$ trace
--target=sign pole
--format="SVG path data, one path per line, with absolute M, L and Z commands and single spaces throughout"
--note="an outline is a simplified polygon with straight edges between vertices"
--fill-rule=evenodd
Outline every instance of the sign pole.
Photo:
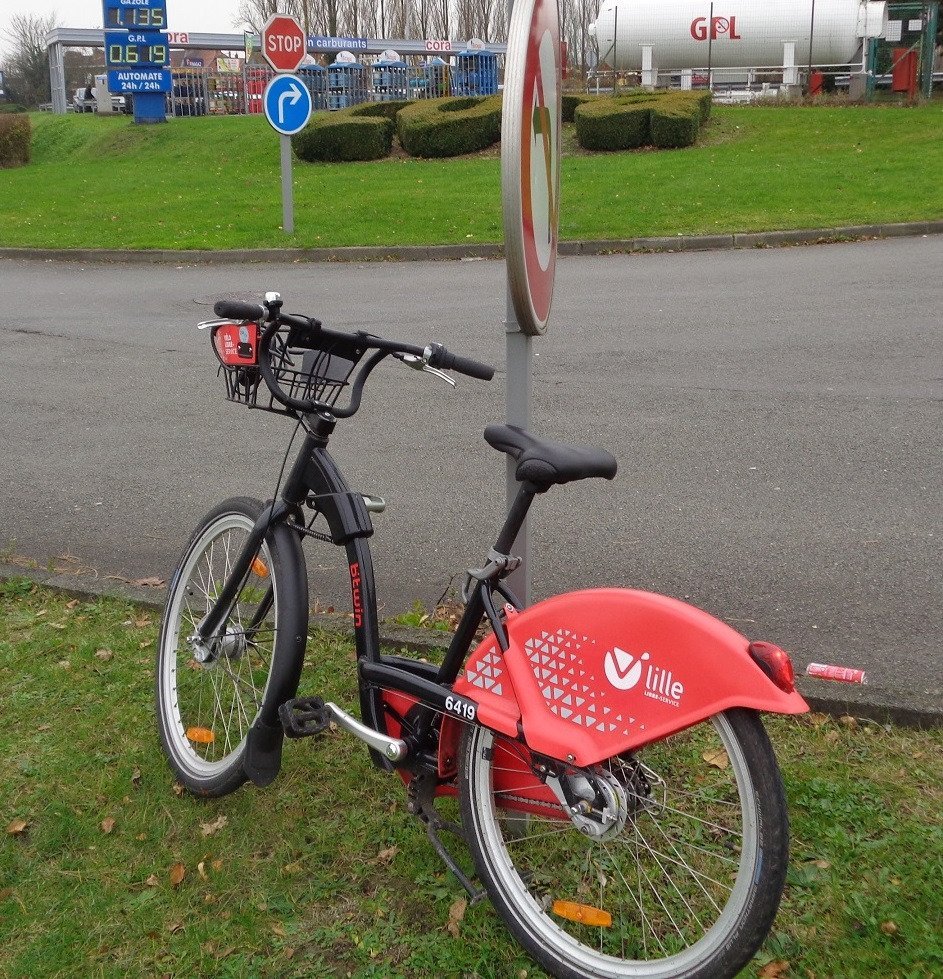
M 281 178 L 283 203 L 283 229 L 285 233 L 294 234 L 294 229 L 293 182 L 292 177 L 292 154 L 291 137 L 286 135 L 280 135 Z
M 534 356 L 532 339 L 546 331 L 553 291 L 558 237 L 562 68 L 558 0 L 514 0 L 510 17 L 502 121 L 502 190 L 507 278 L 506 322 L 507 423 L 528 430 L 531 422 L 531 396 Z M 511 587 L 526 606 L 530 600 L 531 584 L 529 527 L 526 520 L 513 547 L 523 562 L 510 578 Z M 516 463 L 509 459 L 507 473 L 508 506 L 515 500 L 520 486 L 514 477 Z
M 509 286 L 506 297 L 506 411 L 507 423 L 529 431 L 531 422 L 531 393 L 533 369 L 533 338 L 521 331 Z M 528 516 L 522 526 L 515 544 L 516 555 L 521 558 L 521 564 L 509 577 L 509 585 L 526 607 L 530 603 L 531 581 L 530 556 L 530 529 Z M 507 456 L 506 482 L 508 511 L 514 502 L 520 485 L 514 476 L 518 462 Z

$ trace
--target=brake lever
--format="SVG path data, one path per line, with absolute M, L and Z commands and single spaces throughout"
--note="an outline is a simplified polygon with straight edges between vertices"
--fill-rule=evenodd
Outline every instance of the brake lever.
M 433 375 L 444 381 L 451 386 L 455 388 L 456 384 L 454 379 L 444 372 L 436 368 L 429 366 L 422 357 L 413 354 L 405 353 L 398 353 L 393 355 L 405 364 L 413 369 Z

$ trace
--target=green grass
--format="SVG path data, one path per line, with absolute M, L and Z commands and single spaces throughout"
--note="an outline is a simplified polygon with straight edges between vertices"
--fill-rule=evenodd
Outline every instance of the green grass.
M 500 242 L 500 161 L 496 152 L 438 162 L 396 157 L 368 164 L 294 164 L 296 234 L 283 234 L 277 138 L 262 116 L 177 119 L 165 126 L 134 127 L 126 117 L 34 115 L 34 159 L 28 167 L 0 172 L 0 245 L 78 248 L 243 248 L 281 246 L 399 245 Z M 680 151 L 589 154 L 576 150 L 567 134 L 562 169 L 562 239 L 598 239 L 797 228 L 943 218 L 943 104 L 933 102 L 917 108 L 716 108 L 698 146 Z
M 0 975 L 11 977 L 162 975 L 277 976 L 532 977 L 543 975 L 519 951 L 487 903 L 466 910 L 457 939 L 448 933 L 449 909 L 462 894 L 406 810 L 400 781 L 373 770 L 360 743 L 338 733 L 287 745 L 283 774 L 269 790 L 244 789 L 225 799 L 206 803 L 177 793 L 158 747 L 152 703 L 152 664 L 156 614 L 118 602 L 75 600 L 14 579 L 0 585 L 0 687 L 4 712 L 0 735 Z M 919 977 L 943 974 L 943 816 L 943 731 L 924 733 L 815 718 L 768 721 L 784 769 L 793 819 L 793 862 L 784 903 L 770 941 L 745 976 L 772 962 L 790 962 L 780 976 Z M 310 646 L 305 692 L 325 694 L 350 707 L 354 699 L 353 651 L 335 638 L 320 636 Z M 179 863 L 186 874 L 174 888 L 170 870 Z

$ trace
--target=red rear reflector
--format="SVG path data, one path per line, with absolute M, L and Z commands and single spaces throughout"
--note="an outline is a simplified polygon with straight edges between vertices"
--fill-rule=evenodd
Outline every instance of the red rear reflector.
M 748 650 L 752 658 L 777 687 L 787 693 L 795 692 L 794 673 L 793 666 L 789 656 L 786 652 L 771 643 L 761 642 L 750 643 Z
M 258 359 L 258 323 L 225 323 L 213 328 L 212 337 L 215 351 L 219 359 L 225 366 L 233 367 L 257 365 Z

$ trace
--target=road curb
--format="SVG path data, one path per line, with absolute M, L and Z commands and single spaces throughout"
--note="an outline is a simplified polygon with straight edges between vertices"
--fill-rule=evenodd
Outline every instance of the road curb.
M 330 248 L 284 248 L 213 250 L 207 251 L 162 249 L 131 251 L 104 249 L 60 249 L 0 248 L 0 258 L 25 260 L 88 263 L 218 264 L 283 262 L 348 263 L 501 259 L 504 253 L 501 243 L 433 246 L 373 246 Z M 914 237 L 943 234 L 943 220 L 824 228 L 693 236 L 687 235 L 559 242 L 560 256 L 598 256 L 602 255 L 689 252 L 826 244 L 897 237 Z
M 882 723 L 892 722 L 904 726 L 922 728 L 943 726 L 943 705 L 927 697 L 869 686 L 837 684 L 800 676 L 795 683 L 813 710 L 837 717 L 849 715 Z M 165 588 L 143 586 L 115 576 L 95 577 L 83 572 L 46 571 L 0 561 L 0 581 L 16 578 L 24 578 L 48 588 L 80 598 L 114 598 L 157 609 L 164 607 Z M 381 622 L 380 639 L 382 646 L 422 653 L 447 648 L 450 633 L 414 629 Z M 350 616 L 336 613 L 311 615 L 313 629 L 333 633 L 350 633 Z

